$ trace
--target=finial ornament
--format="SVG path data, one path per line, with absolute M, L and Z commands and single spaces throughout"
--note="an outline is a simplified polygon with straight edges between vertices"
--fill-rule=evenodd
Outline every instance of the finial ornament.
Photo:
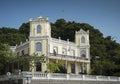
M 40 18 L 42 18 L 42 16 L 37 17 Z
M 30 18 L 29 21 L 32 21 L 32 18 Z

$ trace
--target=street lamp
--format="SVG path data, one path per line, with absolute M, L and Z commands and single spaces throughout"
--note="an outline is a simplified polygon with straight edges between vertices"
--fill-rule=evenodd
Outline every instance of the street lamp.
M 12 74 L 9 72 L 6 73 L 6 74 L 9 79 L 9 84 L 11 84 L 11 80 Z
M 31 82 L 32 81 L 28 78 L 30 77 L 26 77 L 26 84 L 30 84 Z
M 19 77 L 21 74 L 21 70 L 19 68 L 18 73 Z
M 24 76 L 26 79 L 25 83 L 28 84 L 32 83 L 31 82 L 31 78 L 33 77 L 32 74 L 27 73 L 27 74 L 24 75 Z

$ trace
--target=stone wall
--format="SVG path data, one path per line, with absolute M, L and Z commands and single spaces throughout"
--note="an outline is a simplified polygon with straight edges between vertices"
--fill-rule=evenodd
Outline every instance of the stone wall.
M 32 79 L 30 84 L 120 84 L 120 82 L 114 81 L 91 81 L 85 80 L 87 81 L 83 80 L 58 80 L 48 79 L 50 80 L 46 79 L 38 79 L 40 80 L 36 79 Z M 9 80 L 0 81 L 0 84 L 26 84 L 26 80 L 25 79 L 21 79 L 16 82 L 15 80 L 7 81 Z
M 31 80 L 31 84 L 120 84 L 120 82 L 114 81 L 87 81 L 83 80 L 85 81 L 81 80 L 58 80 L 48 79 L 50 80 L 46 79 L 40 79 L 42 80 L 38 79 L 40 80 L 36 79 L 33 79 L 35 80 Z M 26 84 L 25 80 L 24 79 L 23 84 Z
M 25 84 L 22 79 L 18 79 L 20 80 L 0 80 L 0 84 Z M 33 82 L 33 84 L 34 84 L 34 83 Z

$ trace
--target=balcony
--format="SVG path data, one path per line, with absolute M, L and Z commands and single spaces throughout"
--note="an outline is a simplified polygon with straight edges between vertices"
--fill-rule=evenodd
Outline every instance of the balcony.
M 91 61 L 87 58 L 83 58 L 74 56 L 64 55 L 60 54 L 56 54 L 56 55 L 52 53 L 51 52 L 48 58 L 50 59 L 54 59 L 63 60 L 70 61 L 83 62 L 89 63 Z

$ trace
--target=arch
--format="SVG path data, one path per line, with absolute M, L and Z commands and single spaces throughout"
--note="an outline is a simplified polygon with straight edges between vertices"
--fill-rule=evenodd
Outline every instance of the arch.
M 81 43 L 85 43 L 85 37 L 83 35 L 81 38 Z
M 39 42 L 37 42 L 36 45 L 36 51 L 42 51 L 42 44 Z
M 41 26 L 39 25 L 37 25 L 37 33 L 41 33 Z

